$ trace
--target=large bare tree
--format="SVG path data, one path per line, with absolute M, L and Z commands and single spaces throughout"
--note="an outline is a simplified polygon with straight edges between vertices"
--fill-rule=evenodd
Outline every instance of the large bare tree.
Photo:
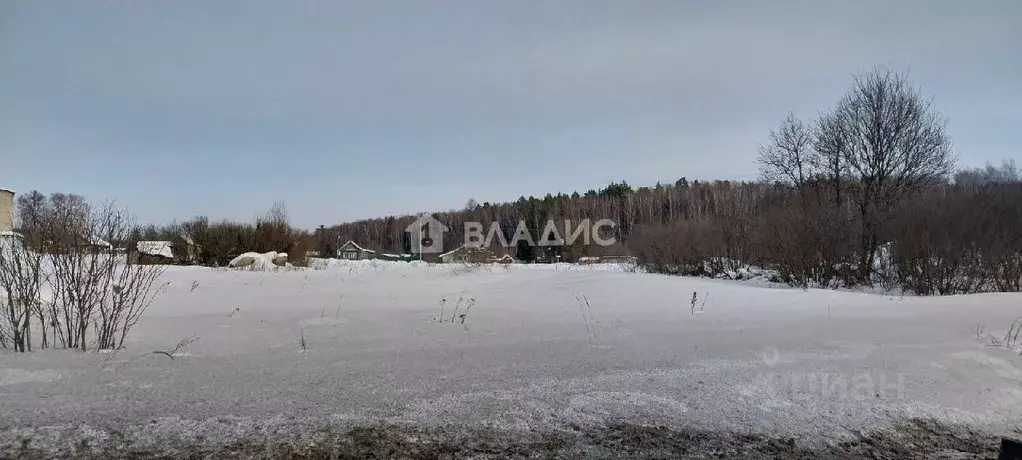
M 821 137 L 840 152 L 840 156 L 853 182 L 850 192 L 860 214 L 862 225 L 859 260 L 859 270 L 864 282 L 869 280 L 875 253 L 880 243 L 880 224 L 899 202 L 921 190 L 946 181 L 955 167 L 955 159 L 944 119 L 909 80 L 907 74 L 877 68 L 855 77 L 852 87 L 822 126 Z

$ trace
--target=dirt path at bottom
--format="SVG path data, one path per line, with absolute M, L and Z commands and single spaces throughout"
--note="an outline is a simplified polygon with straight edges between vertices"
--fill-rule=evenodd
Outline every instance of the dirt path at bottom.
M 859 434 L 843 442 L 822 447 L 809 447 L 805 441 L 759 435 L 698 431 L 679 431 L 665 427 L 622 424 L 590 429 L 568 429 L 551 433 L 513 433 L 490 430 L 473 430 L 384 425 L 362 427 L 341 431 L 324 428 L 298 434 L 261 434 L 236 439 L 226 443 L 188 442 L 142 447 L 128 436 L 115 432 L 104 433 L 90 441 L 66 442 L 51 436 L 35 438 L 30 435 L 0 437 L 0 458 L 21 459 L 73 458 L 78 459 L 139 459 L 143 458 L 188 459 L 352 459 L 563 458 L 567 459 L 624 458 L 697 459 L 710 458 L 797 459 L 992 459 L 997 457 L 1001 438 L 959 426 L 951 426 L 924 420 L 908 420 L 884 429 Z

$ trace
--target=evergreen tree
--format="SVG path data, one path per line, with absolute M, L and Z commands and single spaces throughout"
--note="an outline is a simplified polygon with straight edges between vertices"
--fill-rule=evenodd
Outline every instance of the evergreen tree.
M 516 245 L 515 257 L 518 261 L 523 262 L 531 263 L 535 261 L 535 256 L 533 252 L 533 247 L 528 244 L 528 242 L 521 240 L 519 240 Z

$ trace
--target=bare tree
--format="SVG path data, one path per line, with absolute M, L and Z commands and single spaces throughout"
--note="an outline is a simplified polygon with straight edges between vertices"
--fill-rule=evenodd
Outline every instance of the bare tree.
M 990 184 L 1019 182 L 1022 178 L 1019 174 L 1014 160 L 1004 160 L 999 168 L 987 162 L 984 168 L 964 169 L 955 173 L 954 178 L 955 185 L 983 185 Z
M 842 183 L 848 175 L 848 168 L 847 163 L 843 156 L 847 149 L 847 143 L 850 139 L 843 125 L 837 117 L 832 114 L 823 114 L 817 121 L 814 143 L 814 152 L 811 159 L 813 167 L 823 179 L 831 185 L 833 191 L 835 207 L 840 207 L 842 202 Z
M 46 196 L 38 191 L 34 190 L 17 197 L 16 212 L 17 229 L 23 236 L 23 244 L 32 250 L 40 250 L 44 241 L 44 230 L 46 217 L 50 212 L 50 203 Z
M 759 165 L 761 174 L 766 181 L 787 183 L 796 187 L 800 194 L 804 194 L 804 186 L 813 174 L 812 167 L 814 135 L 811 127 L 790 112 L 779 128 L 770 132 L 768 142 L 760 147 L 757 161 Z
M 288 223 L 288 214 L 286 210 L 286 204 L 282 201 L 275 201 L 265 215 L 256 221 L 274 224 L 279 224 L 283 225 Z
M 946 181 L 955 164 L 945 120 L 911 83 L 906 75 L 878 68 L 855 77 L 852 88 L 839 102 L 837 107 L 823 127 L 822 137 L 831 141 L 833 146 L 842 149 L 841 155 L 855 184 L 850 191 L 860 214 L 863 227 L 860 244 L 859 269 L 864 282 L 869 282 L 875 252 L 880 242 L 880 224 L 889 212 L 903 199 L 929 187 Z

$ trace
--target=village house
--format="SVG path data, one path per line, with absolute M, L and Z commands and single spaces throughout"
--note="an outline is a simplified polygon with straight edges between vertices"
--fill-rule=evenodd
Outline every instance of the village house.
M 96 254 L 113 252 L 113 248 L 112 244 L 100 238 L 92 237 L 88 243 L 83 245 L 88 251 Z
M 637 263 L 637 258 L 633 256 L 617 255 L 605 255 L 603 256 L 586 256 L 578 258 L 577 263 L 581 265 L 585 265 L 601 263 Z
M 201 247 L 195 243 L 193 239 L 188 234 L 180 234 L 181 241 L 179 243 L 178 253 L 180 258 L 185 262 L 190 263 L 194 263 L 199 258 Z
M 363 248 L 351 240 L 349 240 L 337 250 L 337 257 L 341 259 L 352 260 L 374 259 L 376 255 L 375 251 Z
M 494 261 L 495 257 L 488 249 L 469 244 L 464 244 L 453 250 L 442 254 L 438 256 L 442 263 L 486 263 Z
M 139 263 L 160 264 L 172 263 L 174 256 L 172 249 L 173 243 L 169 241 L 138 241 L 136 244 L 137 251 L 134 253 L 135 261 Z
M 607 255 L 599 257 L 599 263 L 637 263 L 637 258 L 633 256 L 619 255 Z
M 409 262 L 415 260 L 415 256 L 411 254 L 393 254 L 385 253 L 383 254 L 377 254 L 376 258 L 380 260 L 389 261 L 394 261 Z

